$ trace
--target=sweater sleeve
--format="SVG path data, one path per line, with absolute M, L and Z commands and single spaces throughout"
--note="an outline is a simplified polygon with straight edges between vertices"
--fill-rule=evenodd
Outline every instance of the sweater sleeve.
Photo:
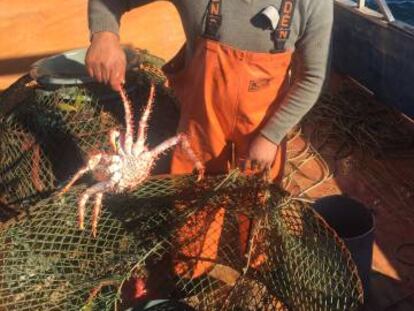
M 123 14 L 128 11 L 136 7 L 152 2 L 154 0 L 88 0 L 88 18 L 90 33 L 92 35 L 98 32 L 107 31 L 112 32 L 119 35 L 120 21 Z
M 306 24 L 304 32 L 302 36 L 296 44 L 296 49 L 294 55 L 294 60 L 295 68 L 293 81 L 279 108 L 264 126 L 261 132 L 268 139 L 276 143 L 280 143 L 290 129 L 299 122 L 302 118 L 311 108 L 315 104 L 319 97 L 327 75 L 333 19 L 333 0 L 319 0 L 315 1 L 310 1 L 307 17 L 305 20 Z

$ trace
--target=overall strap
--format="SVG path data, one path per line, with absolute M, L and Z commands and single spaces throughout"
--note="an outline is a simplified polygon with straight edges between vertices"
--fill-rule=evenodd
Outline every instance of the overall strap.
M 210 0 L 208 7 L 206 18 L 206 22 L 205 26 L 204 37 L 217 41 L 218 41 L 220 37 L 218 33 L 218 31 L 221 25 L 222 21 L 221 8 L 222 10 L 222 0 Z M 197 0 L 192 0 L 195 1 Z
M 273 38 L 275 47 L 272 51 L 274 53 L 282 52 L 285 51 L 285 44 L 288 39 L 290 35 L 292 22 L 296 4 L 296 0 L 282 0 L 282 1 L 279 13 L 280 17 L 278 24 L 273 34 Z

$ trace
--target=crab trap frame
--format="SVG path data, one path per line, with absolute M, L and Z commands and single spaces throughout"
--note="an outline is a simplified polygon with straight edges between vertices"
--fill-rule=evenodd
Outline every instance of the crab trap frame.
M 76 223 L 76 202 L 84 187 L 75 187 L 63 197 L 53 196 L 39 202 L 18 219 L 9 222 L 0 230 L 0 306 L 2 310 L 121 310 L 129 306 L 124 294 L 133 278 L 145 280 L 148 297 L 158 297 L 184 303 L 197 310 L 355 310 L 361 305 L 363 297 L 361 285 L 356 269 L 343 243 L 307 203 L 292 198 L 274 184 L 269 184 L 256 177 L 247 177 L 234 170 L 229 175 L 209 177 L 198 183 L 192 176 L 154 176 L 134 192 L 126 195 L 111 195 L 105 200 L 96 238 L 91 238 L 90 225 L 83 231 L 78 231 Z M 246 222 L 250 223 L 248 230 L 244 230 Z M 219 224 L 218 215 L 223 216 Z

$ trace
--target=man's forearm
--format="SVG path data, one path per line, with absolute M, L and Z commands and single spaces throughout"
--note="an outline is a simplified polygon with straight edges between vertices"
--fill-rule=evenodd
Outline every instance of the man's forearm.
M 306 77 L 308 78 L 301 79 L 292 85 L 290 90 L 284 99 L 280 107 L 265 125 L 261 132 L 264 136 L 275 143 L 279 144 L 283 139 L 292 127 L 299 123 L 303 116 L 310 110 L 317 100 L 321 92 L 324 79 L 320 77 Z
M 261 131 L 263 135 L 275 143 L 280 143 L 290 129 L 299 122 L 302 118 L 312 107 L 316 102 L 319 97 L 327 75 L 333 19 L 333 0 L 317 1 L 318 4 L 313 8 L 313 12 L 310 16 L 307 28 L 303 37 L 298 42 L 295 56 L 297 68 L 294 76 L 295 78 L 287 94 L 283 100 L 279 108 L 270 119 Z
M 119 28 L 121 16 L 127 11 L 127 0 L 88 0 L 88 15 L 89 27 L 91 35 L 98 32 L 107 31 L 119 34 Z
M 118 35 L 119 34 L 120 22 L 122 15 L 129 10 L 139 6 L 154 1 L 152 0 L 88 0 L 88 15 L 89 27 L 91 35 L 95 33 L 105 31 L 114 33 Z

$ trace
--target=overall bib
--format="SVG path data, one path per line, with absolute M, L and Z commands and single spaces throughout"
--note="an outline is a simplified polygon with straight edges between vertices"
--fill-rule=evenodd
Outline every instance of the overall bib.
M 220 42 L 218 31 L 222 20 L 221 9 L 221 0 L 211 0 L 209 4 L 204 35 L 197 40 L 191 58 L 186 58 L 185 45 L 179 52 L 163 69 L 173 90 L 179 101 L 181 112 L 178 131 L 188 134 L 191 146 L 206 167 L 206 172 L 212 174 L 225 173 L 228 169 L 232 154 L 230 144 L 234 145 L 236 162 L 247 158 L 250 142 L 258 135 L 261 128 L 268 119 L 277 109 L 288 87 L 288 74 L 293 52 L 284 50 L 284 44 L 289 35 L 294 6 L 293 0 L 282 0 L 279 24 L 274 32 L 275 50 L 270 53 L 251 52 L 234 48 Z M 183 261 L 177 260 L 174 268 L 178 275 L 194 278 L 203 274 L 213 267 L 217 254 L 225 216 L 225 211 L 221 208 L 216 211 L 214 216 L 201 211 L 190 217 L 187 224 L 178 230 L 179 255 L 187 259 Z M 193 165 L 181 148 L 177 147 L 174 152 L 171 167 L 171 174 L 192 173 Z M 281 143 L 269 175 L 276 181 L 280 178 L 284 168 L 285 144 Z M 251 223 L 246 216 L 238 215 L 240 247 L 243 253 L 246 249 Z M 252 265 L 259 265 L 263 259 L 258 258 L 252 261 Z

